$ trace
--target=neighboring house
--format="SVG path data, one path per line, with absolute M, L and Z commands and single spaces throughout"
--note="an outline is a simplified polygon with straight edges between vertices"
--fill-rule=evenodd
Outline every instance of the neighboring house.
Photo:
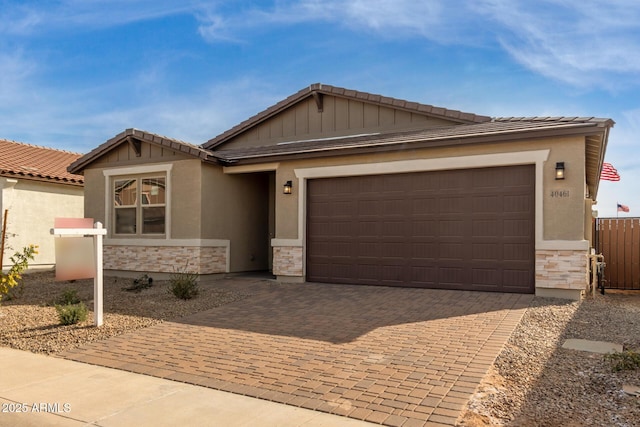
M 15 252 L 30 244 L 39 245 L 38 253 L 30 264 L 30 268 L 46 268 L 55 266 L 55 254 L 54 239 L 50 232 L 54 225 L 54 217 L 84 217 L 83 176 L 67 172 L 66 168 L 72 162 L 80 158 L 80 154 L 0 139 L 0 186 L 2 193 L 0 199 L 0 222 L 4 221 L 4 211 L 8 210 L 6 231 L 7 235 L 2 268 L 11 266 L 10 258 Z
M 585 117 L 492 118 L 315 83 L 199 146 L 133 129 L 122 132 L 73 163 L 68 170 L 85 176 L 85 214 L 106 223 L 105 268 L 122 272 L 169 272 L 186 267 L 201 274 L 270 270 L 281 280 L 532 293 L 577 299 L 586 285 L 587 258 L 591 245 L 591 215 L 612 120 Z

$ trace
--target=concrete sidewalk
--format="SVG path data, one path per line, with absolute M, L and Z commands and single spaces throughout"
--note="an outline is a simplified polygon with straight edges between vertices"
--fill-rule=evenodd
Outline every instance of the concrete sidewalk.
M 84 426 L 177 426 L 181 425 L 200 426 L 348 426 L 373 426 L 367 422 L 248 397 L 178 382 L 16 350 L 0 347 L 0 426 L 63 426 L 67 427 Z

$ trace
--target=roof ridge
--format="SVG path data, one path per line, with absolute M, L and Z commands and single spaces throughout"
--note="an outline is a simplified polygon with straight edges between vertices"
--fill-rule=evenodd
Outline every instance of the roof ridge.
M 44 146 L 12 140 L 4 138 L 0 138 L 0 143 L 5 142 L 12 143 L 24 146 L 35 148 L 48 150 L 55 151 L 68 154 L 78 155 L 82 155 L 82 153 L 51 147 Z
M 387 96 L 319 83 L 314 83 L 257 113 L 200 145 L 205 149 L 213 149 L 237 135 L 258 124 L 298 102 L 317 93 L 325 94 L 367 102 L 398 109 L 439 117 L 464 124 L 482 123 L 492 121 L 491 117 L 436 106 Z

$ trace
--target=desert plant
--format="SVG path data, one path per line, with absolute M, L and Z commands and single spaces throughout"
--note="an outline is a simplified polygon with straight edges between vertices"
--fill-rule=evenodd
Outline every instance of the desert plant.
M 38 253 L 37 250 L 38 246 L 34 245 L 30 245 L 23 248 L 21 252 L 17 252 L 10 258 L 12 265 L 7 273 L 0 272 L 0 300 L 4 296 L 9 294 L 12 288 L 20 285 L 21 275 L 28 267 L 28 261 L 34 259 L 34 255 Z M 10 298 L 14 298 L 18 295 L 15 291 L 11 293 Z
M 151 287 L 153 283 L 153 279 L 146 274 L 145 274 L 133 280 L 132 285 L 128 287 L 123 288 L 123 290 L 135 292 L 140 292 L 144 289 Z
M 606 354 L 604 357 L 605 361 L 611 366 L 612 371 L 617 372 L 625 370 L 632 370 L 640 368 L 640 352 L 631 350 L 625 350 L 625 351 Z
M 87 318 L 88 311 L 84 303 L 75 304 L 57 305 L 56 304 L 55 308 L 58 313 L 59 320 L 62 325 L 70 325 L 78 323 L 86 320 Z
M 67 288 L 63 291 L 56 301 L 56 305 L 70 305 L 77 304 L 81 302 L 80 298 L 76 289 Z
M 174 271 L 169 280 L 169 292 L 180 299 L 187 300 L 192 298 L 199 293 L 198 282 L 199 275 L 196 273 L 189 272 L 185 266 L 186 269 Z

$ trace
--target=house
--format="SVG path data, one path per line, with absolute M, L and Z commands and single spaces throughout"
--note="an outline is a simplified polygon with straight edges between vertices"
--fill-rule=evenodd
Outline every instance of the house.
M 80 158 L 80 154 L 0 139 L 0 184 L 1 192 L 0 203 L 0 221 L 4 221 L 4 213 L 7 209 L 6 231 L 7 235 L 2 267 L 7 268 L 11 266 L 10 258 L 15 252 L 32 243 L 39 246 L 38 253 L 30 264 L 30 268 L 49 268 L 55 266 L 55 253 L 54 240 L 50 233 L 56 217 L 84 217 L 83 176 L 67 172 L 67 165 Z
M 528 293 L 577 299 L 586 285 L 587 255 L 592 245 L 591 216 L 612 120 L 589 117 L 522 117 L 494 118 L 315 83 L 199 146 L 135 129 L 127 129 L 72 163 L 69 172 L 84 175 L 86 189 L 85 214 L 106 223 L 105 268 L 120 272 L 170 272 L 184 267 L 204 275 L 269 269 L 282 281 L 342 283 Z

